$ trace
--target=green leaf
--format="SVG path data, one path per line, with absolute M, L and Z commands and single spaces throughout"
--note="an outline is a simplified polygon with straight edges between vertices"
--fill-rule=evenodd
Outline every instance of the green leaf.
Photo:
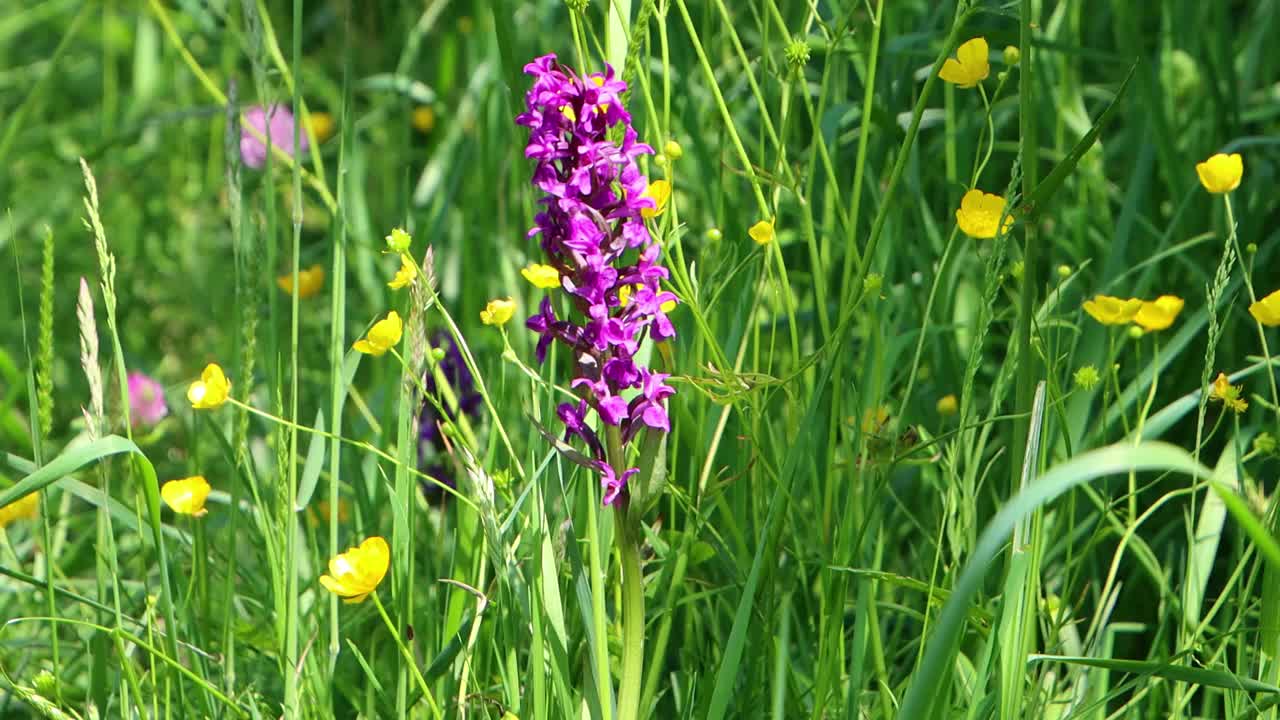
M 898 716 L 904 718 L 928 718 L 935 701 L 945 694 L 947 679 L 943 672 L 953 664 L 970 602 L 981 589 L 986 573 L 1007 543 L 1014 528 L 1021 519 L 1071 489 L 1105 476 L 1138 471 L 1176 471 L 1207 480 L 1213 474 L 1183 449 L 1164 443 L 1153 442 L 1134 445 L 1113 445 L 1082 454 L 1052 469 L 1005 504 L 984 530 L 940 614 L 932 635 L 927 640 L 922 658 L 905 696 Z
M 1250 678 L 1226 672 L 1194 667 L 1147 661 L 1035 654 L 1028 657 L 1028 662 L 1055 662 L 1159 677 L 1176 681 L 1231 690 L 1280 694 L 1280 687 L 1261 682 Z

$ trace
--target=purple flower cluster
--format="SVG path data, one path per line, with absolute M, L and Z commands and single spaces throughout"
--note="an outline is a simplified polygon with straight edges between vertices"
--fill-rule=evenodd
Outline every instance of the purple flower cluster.
M 433 402 L 425 398 L 419 416 L 418 465 L 423 472 L 451 487 L 456 487 L 456 481 L 447 458 L 447 450 L 440 427 L 441 414 Z M 443 350 L 444 355 L 438 362 L 441 371 L 458 401 L 458 412 L 474 419 L 478 418 L 482 397 L 476 390 L 474 379 L 452 337 L 445 332 L 436 332 L 431 339 L 431 346 Z M 449 420 L 456 420 L 456 416 L 439 394 L 434 372 L 426 372 L 423 378 L 423 389 L 445 408 L 445 414 Z M 428 500 L 443 499 L 446 494 L 435 484 L 423 480 L 423 491 Z
M 640 142 L 619 96 L 627 89 L 608 65 L 605 72 L 579 77 L 549 54 L 525 66 L 525 72 L 535 78 L 526 96 L 526 109 L 515 122 L 531 129 L 525 156 L 536 160 L 532 183 L 545 194 L 529 237 L 538 237 L 548 263 L 561 272 L 562 286 L 582 321 L 558 316 L 551 298 L 544 298 L 538 312 L 528 319 L 526 326 L 540 335 L 536 356 L 544 362 L 549 345 L 556 340 L 570 348 L 578 369 L 572 385 L 583 397 L 579 402 L 561 404 L 556 411 L 570 436 L 580 437 L 592 451 L 594 468 L 601 473 L 605 504 L 614 503 L 637 468 L 625 469 L 620 475 L 609 462 L 599 438 L 586 419 L 593 408 L 606 425 L 617 427 L 624 446 L 643 428 L 670 432 L 666 401 L 676 391 L 664 382 L 669 376 L 638 364 L 634 357 L 646 335 L 659 342 L 673 338 L 676 330 L 661 307 L 677 298 L 659 286 L 669 273 L 660 263 L 661 250 L 648 231 L 640 211 L 655 205 L 644 193 L 649 183 L 634 161 L 640 155 L 654 153 L 651 147 Z

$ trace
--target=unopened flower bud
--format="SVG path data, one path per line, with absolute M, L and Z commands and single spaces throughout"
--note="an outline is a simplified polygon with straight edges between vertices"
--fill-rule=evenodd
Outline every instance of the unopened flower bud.
M 673 139 L 667 141 L 664 146 L 663 151 L 664 156 L 672 161 L 679 160 L 683 155 L 683 150 L 680 144 Z
M 1017 66 L 1020 61 L 1020 50 L 1017 46 L 1009 45 L 1004 48 L 1003 53 L 1003 60 L 1006 65 L 1011 66 Z

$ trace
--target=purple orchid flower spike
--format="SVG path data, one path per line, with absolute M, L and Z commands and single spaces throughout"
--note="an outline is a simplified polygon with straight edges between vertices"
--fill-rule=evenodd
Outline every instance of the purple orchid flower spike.
M 525 326 L 538 334 L 537 359 L 543 363 L 553 342 L 565 346 L 575 359 L 576 377 L 570 384 L 581 396 L 580 402 L 561 404 L 556 411 L 566 430 L 566 440 L 577 436 L 587 444 L 594 460 L 589 465 L 599 473 L 606 506 L 627 495 L 627 482 L 640 471 L 636 468 L 615 469 L 586 417 L 591 410 L 627 444 L 642 429 L 670 432 L 666 402 L 676 391 L 664 382 L 669 376 L 639 365 L 634 358 L 646 337 L 660 342 L 674 338 L 675 330 L 665 311 L 677 298 L 659 286 L 669 273 L 661 264 L 661 249 L 650 234 L 640 210 L 655 208 L 654 201 L 644 195 L 648 182 L 635 163 L 638 156 L 654 153 L 649 145 L 639 142 L 621 98 L 628 87 L 608 65 L 604 72 L 580 76 L 559 63 L 552 53 L 525 65 L 524 71 L 534 79 L 516 123 L 531 129 L 525 155 L 536 162 L 531 181 L 544 195 L 529 238 L 537 237 L 549 263 L 561 273 L 563 290 L 580 320 L 557 316 L 552 300 L 546 297 Z

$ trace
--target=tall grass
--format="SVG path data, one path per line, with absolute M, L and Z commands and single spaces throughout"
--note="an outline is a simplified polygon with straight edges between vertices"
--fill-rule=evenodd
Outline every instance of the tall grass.
M 1280 416 L 1271 348 L 1279 337 L 1246 309 L 1277 289 L 1280 58 L 1269 46 L 1280 18 L 1276 2 L 1196 3 L 632 0 L 101 2 L 42 1 L 0 11 L 0 244 L 13 268 L 0 294 L 0 564 L 0 717 L 849 718 L 1276 717 L 1280 694 L 1280 550 L 1274 495 Z M 644 362 L 673 374 L 672 433 L 644 441 L 656 501 L 606 509 L 595 474 L 580 467 L 557 416 L 576 358 L 559 348 L 540 365 L 524 322 L 544 296 L 519 274 L 542 254 L 527 233 L 539 208 L 523 146 L 524 63 L 549 51 L 585 73 L 616 67 L 640 140 L 656 148 L 640 167 L 675 187 L 666 211 L 651 221 L 678 297 L 676 340 L 642 348 Z M 318 583 L 333 557 L 373 535 L 387 538 L 391 568 L 369 601 L 348 605 Z M 332 136 L 306 123 L 258 169 L 243 165 L 240 129 L 252 104 L 332 117 Z M 1096 294 L 1187 301 L 1171 328 L 1150 332 L 1096 323 L 1080 306 Z M 1011 230 L 975 240 L 958 229 L 956 211 L 971 188 L 1003 196 Z M 990 43 L 990 76 L 972 90 L 939 79 L 944 62 L 974 36 Z M 125 394 L 131 370 L 163 382 L 170 415 L 153 426 L 132 417 Z M 164 481 L 200 474 L 214 487 L 203 518 L 175 514 L 159 495 Z M 1194 165 L 1218 151 L 1244 156 L 1243 184 L 1225 197 L 1202 189 Z M 184 393 L 211 361 L 232 379 L 230 403 L 194 411 Z M 407 321 L 397 352 L 363 356 L 351 346 L 392 309 Z M 411 233 L 412 290 L 387 288 L 401 261 L 383 239 L 396 227 Z M 444 445 L 419 465 L 420 414 L 427 386 Z M 474 414 L 442 359 L 452 346 L 475 380 Z M 489 300 L 511 296 L 519 307 L 507 326 L 478 322 Z M 281 292 L 318 264 L 326 276 L 317 296 Z M 1232 413 L 1214 387 L 1223 371 L 1249 408 Z M 4 515 L 37 490 L 36 518 Z M 776 234 L 762 246 L 748 232 L 763 220 Z

